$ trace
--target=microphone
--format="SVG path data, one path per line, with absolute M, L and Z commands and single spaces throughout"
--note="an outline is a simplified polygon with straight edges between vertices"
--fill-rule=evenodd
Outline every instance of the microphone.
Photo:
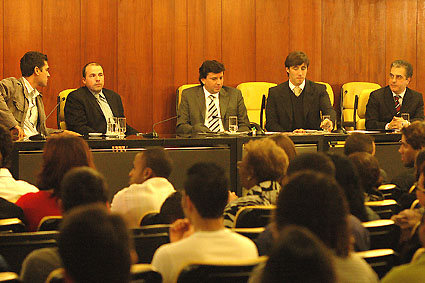
M 162 120 L 153 124 L 152 128 L 152 132 L 148 133 L 142 134 L 143 137 L 148 138 L 157 138 L 159 137 L 157 132 L 155 130 L 155 126 L 156 126 L 163 123 L 177 118 L 178 117 L 177 115 L 170 118 L 168 118 L 164 120 Z
M 58 103 L 56 105 L 46 117 L 46 120 L 49 118 L 54 111 L 59 106 L 61 102 L 65 101 L 66 98 L 64 97 L 62 97 Z

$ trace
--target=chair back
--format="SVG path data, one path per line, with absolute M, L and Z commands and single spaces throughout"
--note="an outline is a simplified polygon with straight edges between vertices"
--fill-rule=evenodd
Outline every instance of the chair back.
M 330 86 L 331 85 L 325 82 L 321 82 L 317 81 L 314 83 L 322 84 L 326 86 L 326 90 L 329 96 L 332 107 L 334 104 L 334 93 L 332 87 Z
M 171 225 L 169 224 L 156 224 L 152 225 L 147 225 L 131 229 L 133 234 L 133 235 L 137 236 L 138 235 L 144 235 L 162 233 L 168 233 Z
M 197 283 L 201 282 L 206 283 L 227 282 L 236 283 L 246 283 L 251 275 L 253 268 L 266 259 L 262 257 L 261 258 L 249 261 L 241 261 L 213 263 L 195 263 L 187 265 L 182 269 L 178 276 L 177 283 Z
M 57 102 L 59 105 L 57 111 L 57 123 L 58 129 L 66 130 L 66 125 L 65 120 L 64 109 L 66 102 L 67 97 L 69 94 L 71 92 L 77 89 L 67 89 L 60 92 L 57 98 Z
M 3 283 L 17 283 L 22 282 L 19 279 L 19 275 L 13 272 L 0 272 L 0 282 Z
M 400 207 L 395 200 L 389 199 L 384 199 L 386 200 L 378 201 L 371 201 L 365 202 L 365 205 L 368 206 L 378 214 L 381 218 L 382 219 L 390 219 L 392 215 L 396 214 L 400 211 Z
M 160 233 L 150 233 L 152 234 L 145 233 L 133 234 L 133 238 L 135 246 L 135 249 L 138 255 L 138 259 L 139 259 L 138 263 L 150 263 L 157 248 L 164 244 L 169 243 L 169 234 L 164 232 Z M 136 231 L 140 231 L 139 227 Z
M 343 85 L 341 89 L 341 117 L 342 125 L 348 130 L 353 130 L 357 126 L 356 122 L 359 118 L 357 113 L 357 109 L 355 106 L 356 97 L 360 96 L 361 91 L 364 89 L 370 89 L 375 90 L 381 87 L 379 84 L 367 82 L 350 82 Z
M 160 224 L 164 224 L 160 222 L 162 221 L 161 220 L 159 216 L 159 212 L 157 211 L 149 211 L 142 215 L 140 222 L 140 226 L 151 225 Z
M 270 222 L 273 210 L 275 209 L 275 206 L 248 206 L 240 209 L 237 213 L 235 219 L 235 228 L 244 228 L 265 227 Z
M 56 240 L 60 232 L 54 231 L 48 232 L 35 232 L 13 233 L 0 233 L 0 254 L 3 256 L 13 272 L 19 273 L 21 269 L 21 265 L 23 261 L 28 254 L 34 250 L 42 248 L 53 247 L 57 246 Z
M 131 279 L 130 283 L 161 283 L 162 281 L 162 277 L 160 273 L 156 270 L 154 268 L 151 264 L 133 264 L 131 267 Z
M 250 239 L 254 241 L 265 229 L 264 227 L 257 227 L 255 228 L 232 228 L 231 230 Z
M 385 199 L 394 199 L 394 195 L 396 191 L 396 185 L 394 184 L 383 184 L 378 187 L 378 190 L 381 192 Z
M 178 111 L 178 109 L 181 102 L 181 97 L 183 90 L 193 87 L 201 85 L 199 84 L 186 84 L 177 88 L 176 93 L 176 114 Z
M 376 89 L 363 89 L 360 93 L 359 97 L 358 98 L 358 107 L 357 112 L 358 120 L 356 120 L 356 129 L 361 130 L 362 130 L 366 129 L 365 124 L 365 118 L 366 108 L 369 98 L 371 92 L 375 90 Z
M 394 266 L 398 264 L 398 258 L 395 253 L 393 249 L 374 249 L 376 250 L 371 250 L 359 252 L 355 253 L 363 258 L 372 268 L 377 274 L 379 278 L 384 277 L 387 272 Z
M 394 221 L 389 219 L 380 219 L 382 220 L 377 220 L 365 222 L 361 224 L 369 231 L 370 241 L 370 249 L 396 249 L 397 247 L 400 234 L 400 230 L 398 226 L 396 226 Z
M 262 98 L 264 94 L 267 99 L 268 95 L 269 88 L 276 86 L 278 84 L 267 82 L 246 82 L 238 85 L 236 88 L 240 90 L 242 94 L 247 111 L 247 114 L 250 122 L 258 123 L 263 129 L 265 122 L 265 113 L 263 113 L 263 119 L 261 119 L 261 114 Z M 261 125 L 261 120 L 264 120 L 263 125 Z
M 25 230 L 25 225 L 20 219 L 16 218 L 8 218 L 4 219 L 0 219 L 0 232 L 24 232 Z
M 42 218 L 40 222 L 37 230 L 40 231 L 58 231 L 59 229 L 59 225 L 61 224 L 62 220 L 62 216 L 46 216 Z

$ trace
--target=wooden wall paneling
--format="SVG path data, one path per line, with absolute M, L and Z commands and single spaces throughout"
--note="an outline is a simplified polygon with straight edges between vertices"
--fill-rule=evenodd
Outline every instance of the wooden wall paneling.
M 299 1 L 289 1 L 289 25 L 288 23 L 289 34 L 288 43 L 290 52 L 297 50 L 304 51 L 310 59 L 310 64 L 308 70 L 308 78 L 314 81 L 322 81 L 321 74 L 322 44 L 322 0 L 301 0 Z
M 175 91 L 174 78 L 175 62 L 174 58 L 175 52 L 175 0 L 155 0 L 153 3 L 153 87 L 153 104 L 154 108 L 153 115 L 153 122 L 157 122 L 168 118 L 174 116 L 175 112 Z M 156 129 L 160 133 L 168 133 L 175 132 L 175 120 L 158 125 Z
M 3 24 L 3 45 L 4 51 L 3 55 L 4 61 L 4 69 L 3 76 L 8 77 L 12 76 L 16 77 L 20 77 L 21 75 L 19 63 L 21 57 L 28 51 L 42 51 L 42 29 L 43 21 L 42 0 L 22 0 L 20 1 L 4 1 L 3 10 L 4 21 Z
M 179 86 L 187 83 L 188 79 L 188 0 L 175 0 L 175 22 L 174 27 L 175 31 L 174 42 L 174 83 L 174 90 Z M 172 96 L 175 107 L 175 91 Z M 175 120 L 171 122 L 171 124 L 176 122 Z
M 43 21 L 42 19 L 43 33 L 43 50 L 48 56 L 51 76 L 43 98 L 46 114 L 50 113 L 57 103 L 57 96 L 60 91 L 77 86 L 81 76 L 79 75 L 80 49 L 80 0 L 68 0 L 64 1 L 50 0 L 44 0 L 42 9 Z M 55 128 L 57 127 L 56 115 L 53 113 L 47 121 L 47 126 Z
M 412 65 L 414 69 L 414 75 L 416 70 L 416 40 L 417 42 L 416 33 L 418 8 L 416 1 L 405 1 L 390 0 L 386 1 L 386 36 L 385 40 L 386 46 L 386 58 L 387 74 L 386 78 L 388 78 L 389 68 L 391 62 L 397 59 L 403 59 L 409 61 Z M 409 88 L 416 89 L 416 78 L 415 75 L 409 85 Z
M 424 62 L 425 58 L 425 1 L 418 1 L 418 5 L 417 9 L 418 11 L 417 26 L 417 35 L 416 46 L 417 50 L 416 61 L 416 70 L 414 70 L 414 77 L 416 77 L 417 84 L 416 85 L 416 90 L 420 92 L 424 95 L 425 93 L 425 66 Z
M 153 52 L 152 45 L 153 32 L 152 25 L 152 1 L 148 1 L 129 0 L 127 1 L 119 1 L 118 10 L 118 19 L 117 62 L 117 91 L 122 97 L 128 123 L 141 132 L 151 131 L 153 115 L 153 61 L 152 56 Z M 112 53 L 111 56 L 116 56 Z
M 350 80 L 359 81 L 365 81 L 378 83 L 382 85 L 386 85 L 386 76 L 388 68 L 385 63 L 385 32 L 386 28 L 385 9 L 385 1 L 379 1 L 359 0 L 355 2 L 354 10 L 356 19 L 355 23 L 354 46 L 352 56 L 356 59 L 353 66 L 354 70 L 354 75 Z
M 222 47 L 223 27 L 223 18 L 222 14 L 224 10 L 222 0 L 205 0 L 205 12 L 206 24 L 204 28 L 205 33 L 204 58 L 205 59 L 201 61 L 214 59 L 223 62 L 222 52 L 223 46 Z M 198 69 L 202 62 L 199 62 L 197 70 Z
M 6 68 L 4 64 L 4 57 L 3 59 L 4 53 L 4 48 L 3 41 L 4 43 L 3 35 L 4 23 L 3 19 L 4 19 L 3 9 L 4 1 L 2 0 L 0 3 L 0 80 L 3 79 L 3 70 Z
M 255 42 L 256 48 L 255 64 L 256 68 L 255 81 L 262 81 L 280 83 L 287 80 L 287 77 L 284 65 L 284 61 L 289 51 L 289 14 L 288 9 L 290 0 L 256 0 L 256 27 L 255 25 L 256 32 Z
M 255 14 L 255 0 L 223 0 L 222 13 L 222 60 L 226 68 L 226 72 L 224 84 L 231 86 L 235 86 L 243 82 L 255 81 L 256 59 L 256 49 Z
M 81 77 L 81 70 L 84 65 L 89 62 L 97 62 L 103 65 L 105 77 L 105 88 L 111 89 L 117 91 L 117 83 L 118 77 L 117 68 L 118 64 L 117 59 L 118 35 L 118 0 L 91 0 L 89 1 L 81 1 L 81 61 L 78 63 Z M 122 100 L 127 99 L 124 96 Z

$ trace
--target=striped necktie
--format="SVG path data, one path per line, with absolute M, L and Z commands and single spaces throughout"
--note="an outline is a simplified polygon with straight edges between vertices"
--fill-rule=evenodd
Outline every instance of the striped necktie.
M 396 113 L 397 111 L 396 115 L 400 115 L 400 108 L 401 110 L 400 99 L 401 97 L 399 95 L 395 95 L 397 96 L 394 96 L 395 105 Z
M 207 121 L 208 127 L 212 132 L 218 132 L 220 128 L 219 119 L 218 110 L 214 101 L 215 97 L 214 95 L 209 95 L 208 97 L 210 100 L 208 107 L 208 117 Z

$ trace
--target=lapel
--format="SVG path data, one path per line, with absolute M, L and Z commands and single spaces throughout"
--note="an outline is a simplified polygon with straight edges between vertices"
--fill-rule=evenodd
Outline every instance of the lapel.
M 204 91 L 202 86 L 200 87 L 199 87 L 197 92 L 195 94 L 195 98 L 197 105 L 197 109 L 200 109 L 201 111 L 201 121 L 204 121 L 205 119 L 206 106 L 205 97 Z
M 387 87 L 384 91 L 384 102 L 388 110 L 388 111 L 392 114 L 390 115 L 394 117 L 396 114 L 395 104 L 394 100 L 393 95 L 389 87 Z M 406 93 L 407 95 L 407 90 Z M 406 94 L 405 97 L 406 99 Z
M 292 104 L 291 100 L 290 95 L 292 95 L 292 92 L 289 86 L 289 80 L 282 84 L 283 91 L 280 91 L 281 97 L 283 101 L 282 106 L 286 113 L 288 113 L 288 117 L 291 122 L 292 122 L 293 118 L 293 113 Z
M 306 79 L 305 80 L 305 86 L 303 92 L 304 97 L 303 100 L 304 115 L 304 119 L 307 119 L 307 115 L 310 109 L 314 99 L 313 98 L 312 92 L 311 89 L 312 89 L 310 83 L 311 82 Z
M 85 91 L 85 94 L 88 102 L 92 109 L 96 109 L 97 112 L 102 116 L 104 116 L 102 111 L 95 97 L 90 91 L 87 87 L 84 87 Z
M 404 111 L 408 106 L 408 104 L 410 100 L 412 95 L 409 88 L 406 88 L 406 91 L 404 96 L 402 105 L 401 106 L 400 113 L 408 112 L 409 111 Z
M 105 96 L 106 99 L 112 112 L 114 117 L 118 117 L 120 116 L 117 110 L 116 109 L 115 104 L 114 106 L 112 96 L 108 90 L 104 89 L 102 91 Z
M 228 93 L 227 92 L 227 91 L 222 88 L 221 89 L 219 93 L 219 100 L 220 112 L 220 116 L 224 125 L 225 118 L 229 102 L 230 98 Z

